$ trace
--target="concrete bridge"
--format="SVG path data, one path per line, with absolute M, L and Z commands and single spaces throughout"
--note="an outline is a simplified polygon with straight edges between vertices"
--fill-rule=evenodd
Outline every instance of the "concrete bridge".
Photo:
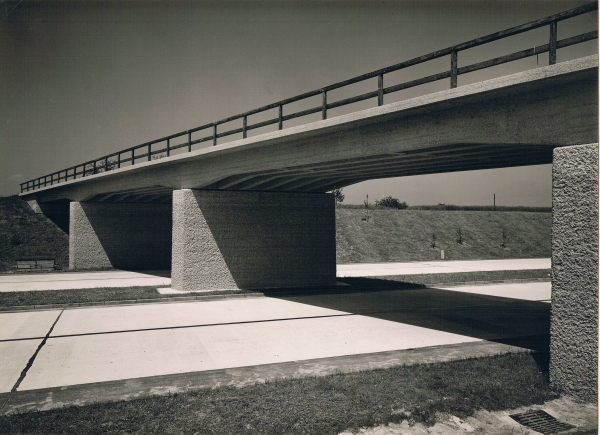
M 70 234 L 70 269 L 79 270 L 109 268 L 134 269 L 172 269 L 172 288 L 179 290 L 222 290 L 242 288 L 299 287 L 335 284 L 335 209 L 333 196 L 328 191 L 368 179 L 553 163 L 553 194 L 551 376 L 554 387 L 588 400 L 597 396 L 598 230 L 598 55 L 556 64 L 313 123 L 75 179 L 48 184 L 20 194 L 36 210 L 45 213 Z M 452 81 L 456 84 L 456 53 L 454 49 Z
M 70 234 L 70 268 L 77 270 L 113 267 L 125 269 L 172 268 L 173 288 L 181 290 L 287 287 L 332 284 L 335 280 L 335 221 L 333 197 L 324 192 L 368 179 L 551 163 L 554 148 L 598 142 L 597 55 L 536 69 L 296 127 L 63 182 L 22 194 L 24 200 L 33 201 Z

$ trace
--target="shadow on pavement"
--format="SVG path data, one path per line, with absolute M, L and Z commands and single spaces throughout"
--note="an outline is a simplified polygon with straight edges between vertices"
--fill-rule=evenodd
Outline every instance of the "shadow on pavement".
M 343 285 L 319 289 L 270 290 L 263 292 L 266 296 L 301 303 L 432 329 L 530 349 L 536 351 L 535 356 L 543 372 L 548 373 L 548 364 L 550 317 L 550 304 L 541 302 L 459 292 L 429 288 L 422 285 L 398 282 L 372 278 L 337 278 Z

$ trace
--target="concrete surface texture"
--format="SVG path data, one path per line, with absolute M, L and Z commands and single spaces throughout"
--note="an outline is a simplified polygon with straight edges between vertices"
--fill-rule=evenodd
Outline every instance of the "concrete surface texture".
M 478 341 L 474 338 L 346 313 L 322 310 L 323 316 L 314 316 L 315 308 L 286 301 L 275 301 L 283 311 L 294 311 L 292 319 L 280 318 L 276 321 L 245 321 L 242 313 L 236 321 L 214 325 L 182 327 L 176 326 L 159 329 L 122 331 L 118 333 L 84 333 L 80 335 L 52 336 L 41 350 L 20 386 L 19 391 L 168 374 L 211 370 L 235 367 L 367 353 Z M 211 302 L 194 303 L 197 310 L 196 319 L 214 310 Z M 73 333 L 79 329 L 75 326 L 62 328 Z M 60 329 L 61 319 L 56 325 Z
M 70 208 L 69 253 L 69 269 L 76 270 L 111 268 L 120 268 L 132 270 L 168 269 L 171 265 L 172 217 L 170 204 L 116 203 L 72 202 Z
M 598 142 L 598 56 L 590 56 L 439 92 L 296 127 L 217 145 L 151 162 L 145 162 L 44 188 L 23 196 L 27 199 L 36 198 L 41 202 L 67 198 L 73 201 L 81 201 L 96 195 L 109 195 L 115 192 L 162 186 L 172 189 L 238 189 L 323 192 L 368 179 L 531 164 L 550 163 L 552 147 Z
M 170 271 L 152 271 L 146 273 L 116 270 L 109 271 L 82 272 L 70 273 L 36 273 L 0 275 L 0 292 L 32 291 L 59 290 L 110 287 L 153 286 L 162 286 L 171 284 Z
M 383 289 L 355 289 L 348 286 L 301 292 L 273 292 L 272 297 L 105 307 L 96 307 L 0 314 L 0 376 L 1 396 L 16 387 L 16 382 L 32 356 L 32 365 L 10 398 L 11 404 L 5 410 L 47 409 L 66 403 L 87 403 L 100 399 L 113 400 L 227 384 L 243 385 L 277 377 L 315 375 L 344 371 L 448 360 L 532 349 L 547 349 L 550 304 L 529 300 L 526 283 L 518 293 L 511 289 L 503 298 L 487 294 L 484 287 L 465 292 L 407 287 L 403 285 Z M 34 356 L 44 337 L 49 338 Z
M 337 277 L 358 277 L 400 275 L 450 273 L 505 270 L 548 269 L 552 266 L 550 258 L 536 258 L 534 259 L 513 259 L 491 260 L 461 261 L 433 261 L 417 262 L 395 263 L 369 263 L 337 264 Z
M 439 289 L 452 291 L 494 296 L 517 299 L 535 301 L 545 302 L 549 303 L 551 299 L 551 294 L 552 284 L 549 282 L 537 282 L 535 283 L 494 284 L 492 285 L 460 286 L 446 287 L 435 287 Z
M 295 287 L 335 284 L 335 213 L 333 196 L 329 194 L 314 194 L 267 192 L 199 191 L 184 189 L 173 193 L 173 233 L 172 288 L 180 291 L 201 290 L 215 290 L 245 288 Z
M 550 379 L 554 388 L 586 401 L 597 401 L 598 389 L 598 195 L 598 144 L 585 145 L 561 148 L 554 151 L 553 171 L 552 266 L 553 285 L 552 300 L 550 362 Z

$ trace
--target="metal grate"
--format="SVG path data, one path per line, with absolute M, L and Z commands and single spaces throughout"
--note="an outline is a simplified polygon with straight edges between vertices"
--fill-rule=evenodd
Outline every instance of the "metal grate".
M 542 410 L 538 410 L 536 411 L 530 411 L 523 413 L 510 415 L 510 417 L 522 425 L 541 433 L 547 435 L 553 434 L 575 428 L 575 426 L 561 422 Z

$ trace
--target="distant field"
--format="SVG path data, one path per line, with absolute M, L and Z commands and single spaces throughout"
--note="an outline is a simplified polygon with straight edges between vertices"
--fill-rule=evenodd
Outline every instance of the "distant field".
M 445 259 L 453 260 L 520 258 L 543 258 L 551 256 L 551 212 L 495 211 L 410 210 L 374 209 L 369 211 L 370 219 L 365 221 L 366 208 L 336 208 L 337 247 L 337 263 L 372 262 L 390 262 L 439 260 L 441 256 L 440 250 L 444 250 Z M 463 243 L 459 243 L 459 227 Z
M 366 208 L 344 206 L 336 208 L 337 246 L 337 263 L 440 260 L 440 250 L 444 250 L 446 260 L 517 258 L 542 258 L 551 256 L 551 213 L 547 211 L 507 211 L 501 208 L 496 211 L 485 209 L 477 211 L 469 210 L 414 210 L 374 209 L 369 211 L 370 220 L 364 220 Z M 53 259 L 63 268 L 68 268 L 68 236 L 44 215 L 34 213 L 25 202 L 16 196 L 0 198 L 0 271 L 10 271 L 18 258 L 32 256 L 46 256 Z M 458 228 L 462 233 L 462 243 L 459 243 Z

